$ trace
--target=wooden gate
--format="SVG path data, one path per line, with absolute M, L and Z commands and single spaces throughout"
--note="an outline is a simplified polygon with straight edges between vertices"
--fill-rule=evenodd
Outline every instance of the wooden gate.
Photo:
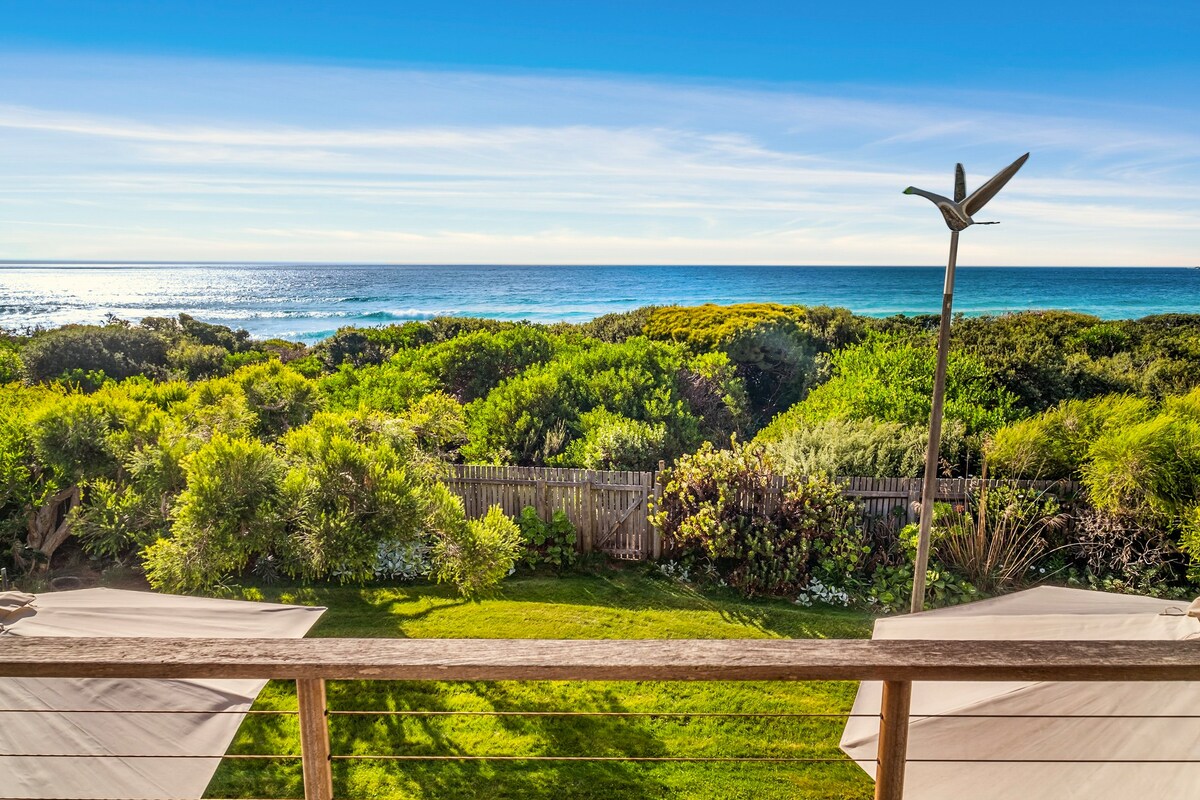
M 468 517 L 482 517 L 492 505 L 499 505 L 506 514 L 516 517 L 526 506 L 535 508 L 542 519 L 549 519 L 554 511 L 563 511 L 577 529 L 580 549 L 584 552 L 600 551 L 619 559 L 634 560 L 657 556 L 660 551 L 648 520 L 649 504 L 655 492 L 655 473 L 635 471 L 596 471 L 579 469 L 468 465 L 455 465 L 446 481 L 448 488 L 462 499 Z

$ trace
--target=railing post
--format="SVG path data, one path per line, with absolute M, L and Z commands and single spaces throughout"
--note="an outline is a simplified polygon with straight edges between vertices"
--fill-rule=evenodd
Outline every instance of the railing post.
M 883 681 L 880 730 L 878 746 L 875 792 L 875 800 L 903 800 L 904 779 L 907 756 L 907 747 L 912 683 L 907 681 Z
M 333 800 L 329 734 L 327 721 L 325 679 L 296 679 L 299 714 L 302 764 L 305 800 Z

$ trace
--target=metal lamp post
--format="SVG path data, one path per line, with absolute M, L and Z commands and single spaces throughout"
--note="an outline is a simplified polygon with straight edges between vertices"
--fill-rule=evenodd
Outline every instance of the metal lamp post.
M 930 421 L 929 443 L 925 462 L 920 511 L 919 534 L 911 602 L 911 612 L 923 611 L 932 520 L 936 491 L 952 308 L 959 233 L 973 224 L 997 224 L 993 222 L 977 222 L 972 218 L 1016 173 L 1030 156 L 1026 153 L 970 194 L 966 194 L 965 173 L 962 163 L 956 164 L 954 200 L 910 186 L 903 193 L 923 196 L 936 204 L 951 231 L 949 256 L 946 270 L 939 329 L 937 357 Z

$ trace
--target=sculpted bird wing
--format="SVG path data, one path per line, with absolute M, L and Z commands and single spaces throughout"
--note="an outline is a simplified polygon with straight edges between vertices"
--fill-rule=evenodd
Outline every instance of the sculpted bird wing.
M 962 163 L 956 164 L 955 175 L 954 202 L 958 203 L 963 201 L 966 196 L 966 187 L 965 170 Z
M 1029 153 L 1026 153 L 994 176 L 965 198 L 961 204 L 962 208 L 968 216 L 972 216 L 984 207 L 986 203 L 996 195 L 1017 172 L 1029 157 Z
M 952 201 L 941 195 L 923 190 L 910 186 L 905 189 L 903 193 L 905 194 L 922 196 L 930 200 L 936 204 L 943 203 L 952 204 Z

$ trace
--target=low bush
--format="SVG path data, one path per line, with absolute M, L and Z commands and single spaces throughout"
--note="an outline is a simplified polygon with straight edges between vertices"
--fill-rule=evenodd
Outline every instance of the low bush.
M 1157 596 L 1176 594 L 1185 580 L 1187 571 L 1187 558 L 1171 535 L 1159 526 L 1148 523 L 1136 515 L 1110 513 L 1093 509 L 1085 509 L 1077 515 L 1069 537 L 1071 548 L 1067 554 L 1068 575 L 1076 582 L 1093 589 Z
M 493 506 L 481 520 L 466 520 L 446 527 L 434 546 L 437 579 L 452 583 L 466 596 L 476 596 L 493 588 L 511 571 L 519 555 L 521 544 L 519 527 L 497 506 Z M 453 497 L 459 513 L 462 509 L 461 499 Z
M 561 573 L 575 566 L 578 562 L 576 529 L 564 512 L 555 510 L 549 522 L 542 519 L 534 508 L 526 506 L 516 520 L 520 531 L 523 548 L 520 563 L 531 570 L 546 566 Z
M 466 520 L 461 501 L 437 481 L 437 464 L 419 449 L 413 434 L 402 421 L 373 414 L 340 414 L 326 412 L 287 434 L 276 446 L 253 439 L 234 439 L 218 433 L 186 460 L 186 487 L 176 503 L 171 532 L 147 547 L 142 555 L 147 576 L 154 587 L 169 591 L 191 591 L 209 587 L 229 576 L 266 562 L 285 575 L 349 582 L 430 572 L 420 566 L 417 551 L 429 550 L 434 574 L 468 594 L 478 594 L 505 576 L 517 560 L 519 535 L 515 525 L 493 508 L 483 520 Z
M 788 486 L 780 496 L 778 480 L 769 468 L 762 447 L 735 443 L 730 450 L 719 450 L 706 443 L 696 454 L 681 457 L 670 471 L 652 521 L 671 546 L 693 551 L 704 563 L 702 569 L 711 572 L 732 587 L 748 595 L 794 596 L 806 588 L 817 571 L 824 579 L 854 573 L 865 556 L 862 532 L 855 527 L 854 504 L 843 496 L 839 486 L 819 476 Z

